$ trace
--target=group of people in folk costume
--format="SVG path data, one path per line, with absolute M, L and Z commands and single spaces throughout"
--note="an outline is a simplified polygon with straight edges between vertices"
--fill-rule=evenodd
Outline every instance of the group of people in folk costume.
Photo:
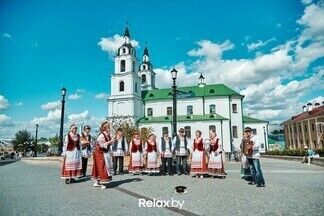
M 243 138 L 240 146 L 242 154 L 242 159 L 241 174 L 243 179 L 249 180 L 249 184 L 251 185 L 255 185 L 255 183 L 257 187 L 265 187 L 265 182 L 262 171 L 259 158 L 260 158 L 259 148 L 260 146 L 260 142 L 256 135 L 253 134 L 252 129 L 253 128 L 247 127 L 244 129 Z
M 150 134 L 145 142 L 141 140 L 139 132 L 134 133 L 129 145 L 121 129 L 117 129 L 114 137 L 110 136 L 110 126 L 109 122 L 103 122 L 100 127 L 100 133 L 96 141 L 93 141 L 89 131 L 92 129 L 88 126 L 83 127 L 83 132 L 79 135 L 77 132 L 77 126 L 73 124 L 70 128 L 70 132 L 66 135 L 64 143 L 62 156 L 64 156 L 61 178 L 68 184 L 73 183 L 76 178 L 85 177 L 88 163 L 88 158 L 93 154 L 93 165 L 91 177 L 94 181 L 94 186 L 105 189 L 108 182 L 112 180 L 112 175 L 123 175 L 124 156 L 129 155 L 130 159 L 128 168 L 129 173 L 138 174 L 145 172 L 149 175 L 160 173 L 163 175 L 173 175 L 172 166 L 173 160 L 175 157 L 177 175 L 185 174 L 189 176 L 189 172 L 198 177 L 202 178 L 206 173 L 212 176 L 225 177 L 224 165 L 223 161 L 221 140 L 217 137 L 215 130 L 210 132 L 210 139 L 203 140 L 201 131 L 196 131 L 194 140 L 191 144 L 186 136 L 182 127 L 179 132 L 172 140 L 167 131 L 164 131 L 159 143 L 157 143 L 157 138 L 154 134 Z M 191 169 L 189 171 L 187 161 L 191 160 Z

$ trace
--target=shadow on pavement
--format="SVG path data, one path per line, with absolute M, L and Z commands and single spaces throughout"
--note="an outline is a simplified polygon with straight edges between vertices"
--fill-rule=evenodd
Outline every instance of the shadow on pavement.
M 121 180 L 117 181 L 113 181 L 108 184 L 108 188 L 112 188 L 117 187 L 123 184 L 128 183 L 140 181 L 144 180 L 141 178 L 132 178 L 130 179 Z

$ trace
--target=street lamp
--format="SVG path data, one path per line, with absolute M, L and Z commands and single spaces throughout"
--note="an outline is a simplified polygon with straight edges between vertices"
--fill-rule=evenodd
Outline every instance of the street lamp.
M 265 150 L 265 151 L 269 150 L 267 148 L 266 135 L 266 130 L 265 126 L 263 126 L 264 134 Z
M 39 125 L 38 124 L 34 125 L 36 126 L 36 130 L 35 141 L 34 157 L 37 157 L 37 143 L 38 129 Z
M 66 90 L 67 92 L 66 88 L 63 87 L 61 90 L 62 99 L 61 103 L 62 101 L 61 117 L 60 128 L 59 143 L 59 147 L 58 151 L 60 155 L 63 151 L 63 132 L 64 118 L 64 114 L 65 100 Z
M 173 133 L 173 139 L 177 134 L 177 121 L 176 117 L 177 113 L 176 100 L 176 90 L 177 92 L 176 88 L 177 88 L 176 84 L 176 80 L 178 71 L 174 68 L 173 68 L 171 72 L 172 77 L 173 81 L 172 89 L 173 93 L 172 96 L 173 94 L 173 113 L 172 111 L 173 117 L 172 123 Z

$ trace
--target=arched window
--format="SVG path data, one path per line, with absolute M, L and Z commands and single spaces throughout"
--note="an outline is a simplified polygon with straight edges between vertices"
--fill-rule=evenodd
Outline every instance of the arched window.
M 137 89 L 138 87 L 137 82 L 135 82 L 135 91 L 137 94 Z
M 153 109 L 152 108 L 148 108 L 147 111 L 147 116 L 153 116 Z
M 124 47 L 122 50 L 123 54 L 127 53 L 126 52 L 126 49 Z
M 125 60 L 121 60 L 121 66 L 120 71 L 123 72 L 125 71 L 126 64 Z
M 119 90 L 120 92 L 124 91 L 125 86 L 124 85 L 124 81 L 120 81 L 119 86 Z
M 187 115 L 192 115 L 193 113 L 193 107 L 194 106 L 190 105 L 188 106 L 187 107 Z
M 136 64 L 134 60 L 132 66 L 132 71 L 135 72 L 135 70 Z
M 211 104 L 210 106 L 209 104 L 210 114 L 216 114 L 216 109 L 215 104 Z
M 142 84 L 146 83 L 146 75 L 144 73 L 142 76 Z
M 142 68 L 142 70 L 146 70 L 146 65 L 143 65 Z

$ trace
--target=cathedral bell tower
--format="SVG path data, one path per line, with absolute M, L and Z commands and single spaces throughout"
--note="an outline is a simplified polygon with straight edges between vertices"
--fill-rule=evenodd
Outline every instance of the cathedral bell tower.
M 155 88 L 155 73 L 153 70 L 153 66 L 150 61 L 148 49 L 149 48 L 145 47 L 143 55 L 142 63 L 139 66 L 139 75 L 141 78 L 141 84 L 142 90 L 151 90 Z
M 115 69 L 111 76 L 111 94 L 108 99 L 108 120 L 124 119 L 128 119 L 135 123 L 137 120 L 143 116 L 143 103 L 141 97 L 141 78 L 138 76 L 136 51 L 131 43 L 131 39 L 128 27 L 126 27 L 124 34 L 124 42 L 119 48 L 115 57 Z

